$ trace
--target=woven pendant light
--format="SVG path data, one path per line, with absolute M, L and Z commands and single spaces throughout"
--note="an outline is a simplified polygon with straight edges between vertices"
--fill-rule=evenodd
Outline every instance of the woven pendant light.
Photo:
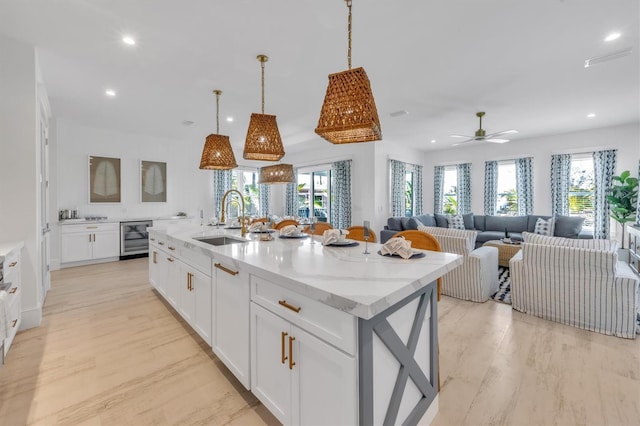
M 262 77 L 261 81 L 262 85 L 262 114 L 252 113 L 247 133 L 243 154 L 243 158 L 247 160 L 279 161 L 285 154 L 277 124 L 275 115 L 268 115 L 264 114 L 264 65 L 268 60 L 267 55 L 258 55 L 257 58 L 261 63 Z
M 230 143 L 229 136 L 219 135 L 219 98 L 222 93 L 219 89 L 212 92 L 216 95 L 216 134 L 211 134 L 206 137 L 199 168 L 207 170 L 227 170 L 232 169 L 238 166 Z
M 259 177 L 258 184 L 269 184 L 292 183 L 294 182 L 294 175 L 293 166 L 290 164 L 276 164 L 276 165 L 264 167 L 260 168 Z
M 351 0 L 345 0 L 349 11 L 348 20 L 348 70 L 329 75 L 329 82 L 317 127 L 314 131 L 322 137 L 332 143 L 337 144 L 376 141 L 382 139 L 382 135 L 377 111 L 369 80 L 363 67 L 351 69 L 351 37 L 352 15 L 351 10 L 352 4 Z

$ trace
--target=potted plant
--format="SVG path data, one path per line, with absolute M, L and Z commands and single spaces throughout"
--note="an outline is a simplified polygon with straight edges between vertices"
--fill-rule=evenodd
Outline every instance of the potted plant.
M 630 176 L 630 172 L 626 170 L 618 176 L 612 176 L 613 182 L 606 199 L 610 202 L 610 214 L 613 219 L 621 224 L 622 228 L 622 248 L 624 248 L 625 234 L 625 227 L 626 223 L 634 221 L 636 216 L 636 207 L 638 199 L 638 179 Z

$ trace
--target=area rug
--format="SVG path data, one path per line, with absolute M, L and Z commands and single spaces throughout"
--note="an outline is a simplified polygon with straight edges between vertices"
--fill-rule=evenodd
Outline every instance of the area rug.
M 510 285 L 510 275 L 508 267 L 498 267 L 499 290 L 490 297 L 495 301 L 507 304 L 511 304 Z

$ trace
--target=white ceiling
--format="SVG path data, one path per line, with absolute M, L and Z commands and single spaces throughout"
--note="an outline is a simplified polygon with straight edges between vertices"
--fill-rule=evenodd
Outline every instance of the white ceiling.
M 325 143 L 314 132 L 327 84 L 327 75 L 346 69 L 346 33 L 347 9 L 343 0 L 0 0 L 0 32 L 36 46 L 54 115 L 90 125 L 190 141 L 203 141 L 206 135 L 215 131 L 215 97 L 210 91 L 221 88 L 221 133 L 229 135 L 240 159 L 250 113 L 260 111 L 260 65 L 255 56 L 263 52 L 271 58 L 266 65 L 266 113 L 276 114 L 286 150 L 296 150 Z M 487 111 L 482 127 L 489 133 L 514 128 L 521 131 L 513 140 L 639 121 L 640 78 L 639 39 L 640 1 L 631 0 L 353 0 L 353 67 L 363 66 L 370 78 L 379 113 L 385 142 L 402 144 L 424 150 L 448 148 L 456 141 L 449 134 L 473 134 L 477 127 L 476 111 Z M 585 69 L 583 60 L 629 47 L 634 48 L 630 56 Z M 131 34 L 138 42 L 133 48 L 121 42 L 122 35 Z M 623 33 L 617 41 L 605 42 L 603 38 L 613 30 Z M 103 92 L 109 87 L 117 91 L 117 98 L 107 98 Z M 410 114 L 392 118 L 390 112 L 407 110 Z M 223 120 L 228 114 L 236 119 L 232 124 Z M 181 124 L 184 119 L 196 122 L 188 127 Z M 594 119 L 585 118 L 591 112 L 598 114 Z

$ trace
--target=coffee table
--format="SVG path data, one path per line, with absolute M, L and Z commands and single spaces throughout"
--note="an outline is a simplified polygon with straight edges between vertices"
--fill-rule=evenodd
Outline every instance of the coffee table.
M 509 261 L 521 248 L 520 244 L 506 243 L 500 240 L 491 240 L 484 243 L 483 246 L 487 246 L 494 247 L 498 248 L 498 266 L 509 267 Z

